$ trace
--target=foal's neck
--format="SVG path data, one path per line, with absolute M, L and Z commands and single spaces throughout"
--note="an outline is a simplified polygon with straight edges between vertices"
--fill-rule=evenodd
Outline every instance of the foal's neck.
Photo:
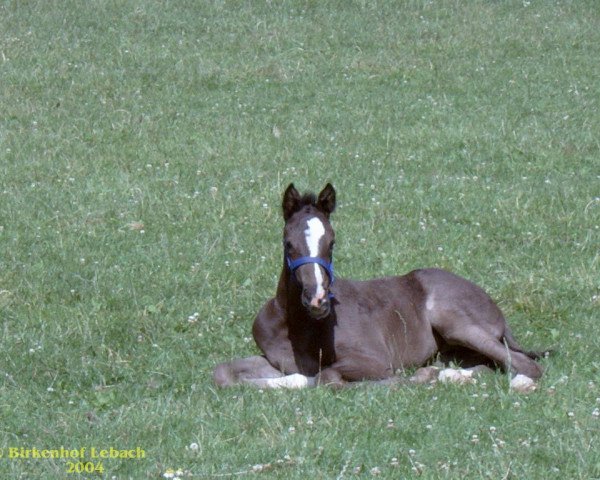
M 300 285 L 293 279 L 292 274 L 285 264 L 284 265 L 279 280 L 276 293 L 277 302 L 279 303 L 286 313 L 287 321 L 291 322 L 308 319 L 309 315 L 301 301 L 302 289 Z

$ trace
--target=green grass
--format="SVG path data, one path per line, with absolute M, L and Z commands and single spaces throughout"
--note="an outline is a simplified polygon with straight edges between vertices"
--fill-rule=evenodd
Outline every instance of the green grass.
M 170 468 L 186 470 L 196 478 L 231 478 L 255 475 L 265 478 L 453 478 L 600 479 L 599 422 L 600 345 L 598 340 L 600 216 L 600 9 L 596 1 L 441 1 L 385 2 L 142 2 L 6 1 L 0 4 L 0 437 L 2 478 L 84 478 L 68 472 L 65 459 L 7 459 L 8 448 L 144 448 L 145 459 L 104 459 L 104 478 L 158 478 Z M 261 392 L 249 389 L 216 390 L 210 377 L 216 362 L 257 353 L 249 332 L 255 313 L 274 290 L 281 260 L 280 195 L 292 180 L 299 188 L 317 190 L 330 180 L 338 190 L 336 271 L 344 277 L 363 278 L 399 273 L 426 266 L 446 267 L 483 285 L 502 306 L 519 340 L 528 348 L 556 347 L 537 392 L 525 397 L 510 392 L 504 374 L 491 375 L 481 384 L 469 387 L 318 389 L 294 392 Z

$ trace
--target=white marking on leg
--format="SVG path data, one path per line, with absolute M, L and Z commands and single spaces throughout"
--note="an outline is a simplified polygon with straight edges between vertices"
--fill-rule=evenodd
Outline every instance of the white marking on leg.
M 310 257 L 318 257 L 319 253 L 319 244 L 321 239 L 325 233 L 325 229 L 323 223 L 316 216 L 307 221 L 307 229 L 304 231 L 309 252 Z M 323 276 L 319 264 L 313 264 L 317 289 L 315 296 L 317 298 L 323 298 L 325 295 L 325 290 L 323 287 Z
M 315 381 L 314 377 L 307 377 L 301 374 L 293 374 L 283 377 L 266 379 L 266 386 L 269 388 L 275 388 L 273 389 L 283 388 L 296 389 L 303 388 L 315 385 Z
M 453 383 L 462 385 L 469 383 L 476 383 L 476 381 L 473 377 L 473 371 L 469 370 L 461 369 L 446 368 L 439 372 L 438 380 L 443 383 Z

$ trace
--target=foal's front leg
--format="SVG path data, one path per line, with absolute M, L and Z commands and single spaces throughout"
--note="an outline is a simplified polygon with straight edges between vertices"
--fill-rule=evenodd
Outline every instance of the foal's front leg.
M 381 378 L 375 377 L 368 377 L 351 380 L 345 379 L 340 371 L 335 368 L 327 368 L 320 372 L 315 379 L 315 384 L 329 387 L 334 389 L 338 389 L 363 385 L 384 386 L 389 387 L 403 385 L 409 385 L 412 383 L 425 383 L 423 382 L 415 382 L 412 378 L 408 378 L 395 375 Z
M 253 356 L 248 358 L 238 359 L 217 365 L 214 371 L 213 377 L 216 384 L 221 387 L 227 387 L 237 385 L 249 385 L 261 388 L 301 388 L 309 386 L 314 386 L 314 379 L 300 374 L 294 374 L 285 376 L 281 371 L 272 366 L 264 356 Z
M 371 383 L 383 385 L 393 385 L 402 383 L 404 380 L 399 377 L 395 376 L 393 369 L 374 354 L 368 351 L 362 352 L 355 351 L 353 358 L 345 357 L 325 368 L 316 376 L 316 383 L 319 385 L 326 385 L 335 388 L 340 388 L 360 382 L 366 381 Z

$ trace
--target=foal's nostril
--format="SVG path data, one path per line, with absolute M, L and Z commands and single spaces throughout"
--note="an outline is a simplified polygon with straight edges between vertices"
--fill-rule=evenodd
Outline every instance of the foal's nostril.
M 308 291 L 303 291 L 302 298 L 302 303 L 312 316 L 316 318 L 321 318 L 329 313 L 329 300 L 327 295 L 321 296 L 312 296 Z
M 324 298 L 319 298 L 315 299 L 311 302 L 311 306 L 318 308 L 321 308 L 327 305 L 328 301 L 326 297 L 322 297 Z
M 302 303 L 306 308 L 310 307 L 312 299 L 312 297 L 305 289 L 302 293 Z

